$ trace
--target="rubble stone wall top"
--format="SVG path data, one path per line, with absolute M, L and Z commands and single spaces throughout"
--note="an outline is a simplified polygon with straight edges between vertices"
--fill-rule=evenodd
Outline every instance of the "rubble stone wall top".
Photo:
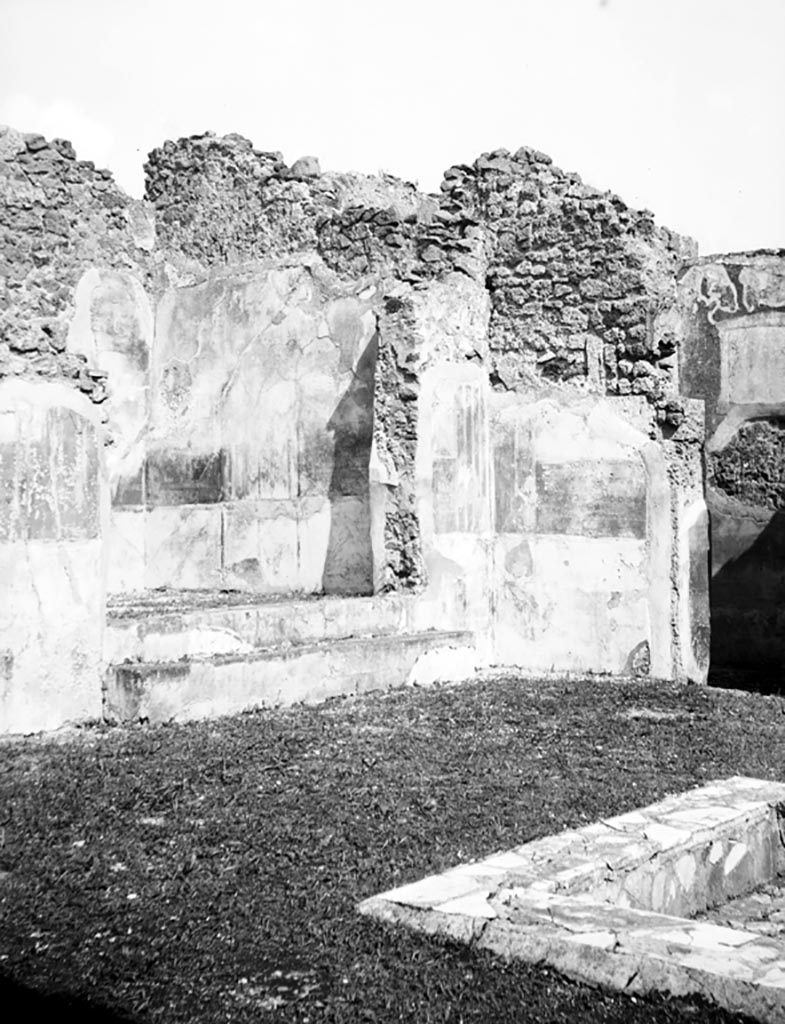
M 250 141 L 238 135 L 219 137 L 209 134 L 167 143 L 151 153 L 145 167 L 147 197 L 154 203 L 162 246 L 204 264 L 280 257 L 303 252 L 317 252 L 330 268 L 348 277 L 390 273 L 403 280 L 419 281 L 453 269 L 475 274 L 478 268 L 470 257 L 476 248 L 477 224 L 441 212 L 438 199 L 418 192 L 414 186 L 387 174 L 375 176 L 321 172 L 317 158 L 305 156 L 288 168 L 280 153 L 255 150 Z
M 631 210 L 617 195 L 585 185 L 577 174 L 561 171 L 546 155 L 524 146 L 513 154 L 503 148 L 481 156 L 471 165 L 455 165 L 444 174 L 442 209 L 454 215 L 474 216 L 487 234 L 488 286 L 492 304 L 490 339 L 497 385 L 509 389 L 539 379 L 557 382 L 584 378 L 611 394 L 644 394 L 665 410 L 668 392 L 673 392 L 676 339 L 673 328 L 676 274 L 684 260 L 697 254 L 695 243 L 655 224 L 651 212 Z
M 243 136 L 207 134 L 168 142 L 152 152 L 145 167 L 147 204 L 130 199 L 115 184 L 109 172 L 77 159 L 70 143 L 4 129 L 0 137 L 0 239 L 0 372 L 63 376 L 100 399 L 101 380 L 90 377 L 79 357 L 65 351 L 65 333 L 76 281 L 88 266 L 131 270 L 154 291 L 162 285 L 154 270 L 163 263 L 204 273 L 211 266 L 316 254 L 343 278 L 409 283 L 415 288 L 457 272 L 487 287 L 491 303 L 489 371 L 497 389 L 516 390 L 538 384 L 587 388 L 601 393 L 645 395 L 657 406 L 661 420 L 678 418 L 675 313 L 676 275 L 684 261 L 695 256 L 695 244 L 655 224 L 649 211 L 631 211 L 618 196 L 585 185 L 577 174 L 562 171 L 534 149 L 497 150 L 446 170 L 440 195 L 423 195 L 414 186 L 388 175 L 322 173 L 317 158 L 305 156 L 288 167 L 280 153 L 258 150 Z
M 88 366 L 85 357 L 66 351 L 68 325 L 72 315 L 75 286 L 85 270 L 94 266 L 130 270 L 143 281 L 147 276 L 153 228 L 143 205 L 120 191 L 108 170 L 96 169 L 92 162 L 78 160 L 70 142 L 60 139 L 48 141 L 38 134 L 23 134 L 0 126 L 0 376 L 37 376 L 67 380 L 98 403 L 106 397 L 102 374 Z

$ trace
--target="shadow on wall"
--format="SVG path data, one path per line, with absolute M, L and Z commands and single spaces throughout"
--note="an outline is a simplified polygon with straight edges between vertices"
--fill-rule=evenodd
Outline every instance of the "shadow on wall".
M 25 1024 L 29 1021 L 67 1020 L 70 1016 L 82 1024 L 134 1024 L 134 1019 L 117 1013 L 79 998 L 63 994 L 43 994 L 9 978 L 0 976 L 0 1004 L 3 1008 L 3 1020 L 8 1024 Z
M 775 513 L 751 545 L 735 558 L 729 558 L 711 579 L 711 670 L 708 682 L 713 685 L 771 693 L 785 693 L 785 532 L 785 513 Z M 723 545 L 722 521 L 719 517 L 712 525 L 712 545 Z
M 369 469 L 373 432 L 374 383 L 379 336 L 375 334 L 357 362 L 352 382 L 334 411 L 327 425 L 333 436 L 333 468 L 328 491 L 330 506 L 330 531 L 322 581 L 324 594 L 365 595 L 373 593 L 373 565 L 371 535 Z

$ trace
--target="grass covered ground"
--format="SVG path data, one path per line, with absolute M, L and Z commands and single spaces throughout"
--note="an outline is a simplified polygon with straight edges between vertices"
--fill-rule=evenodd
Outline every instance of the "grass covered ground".
M 501 961 L 458 945 L 382 926 L 356 915 L 356 902 L 390 887 L 547 834 L 631 809 L 711 779 L 736 774 L 785 779 L 785 699 L 655 682 L 522 681 L 511 678 L 332 702 L 319 707 L 265 711 L 193 725 L 124 729 L 86 729 L 67 738 L 7 742 L 0 747 L 0 973 L 4 1022 L 77 1010 L 83 1022 L 387 1022 L 728 1021 L 741 1019 L 693 1001 L 631 998 L 578 985 L 549 970 Z M 18 1017 L 10 1009 L 10 995 L 19 997 Z

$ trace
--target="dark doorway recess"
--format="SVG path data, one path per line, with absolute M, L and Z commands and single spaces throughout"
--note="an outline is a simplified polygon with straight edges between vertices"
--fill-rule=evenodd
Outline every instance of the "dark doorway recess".
M 751 544 L 734 557 L 724 559 L 722 551 L 715 550 L 715 560 L 724 563 L 711 580 L 711 658 L 710 685 L 757 691 L 770 694 L 785 694 L 785 513 L 776 512 Z M 715 549 L 725 543 L 730 520 L 719 517 L 712 522 L 712 544 Z

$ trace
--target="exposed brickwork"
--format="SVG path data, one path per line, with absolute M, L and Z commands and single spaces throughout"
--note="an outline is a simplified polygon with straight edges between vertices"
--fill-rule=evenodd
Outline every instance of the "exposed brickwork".
M 721 451 L 712 453 L 709 460 L 710 483 L 730 497 L 737 498 L 746 504 L 780 511 L 785 510 L 785 421 L 776 419 L 751 422 L 742 426 L 731 442 Z
M 85 268 L 97 266 L 137 270 L 140 276 L 145 275 L 146 255 L 136 246 L 132 224 L 141 206 L 117 188 L 109 171 L 96 169 L 91 162 L 78 160 L 69 142 L 0 128 L 0 377 L 10 375 L 67 378 L 98 403 L 106 397 L 102 374 L 87 368 L 85 357 L 66 352 L 66 335 L 75 285 Z
M 542 378 L 558 382 L 593 376 L 593 370 L 610 394 L 645 394 L 665 409 L 666 396 L 672 388 L 671 375 L 676 338 L 662 323 L 675 298 L 675 274 L 684 258 L 695 253 L 693 243 L 655 225 L 651 213 L 630 210 L 619 197 L 584 185 L 578 175 L 561 171 L 543 154 L 525 147 L 512 154 L 503 149 L 481 156 L 471 165 L 454 166 L 445 173 L 443 210 L 476 218 L 487 231 L 489 268 L 487 282 L 492 299 L 491 341 L 497 385 L 510 388 Z
M 287 169 L 280 153 L 255 150 L 249 140 L 232 134 L 223 138 L 206 135 L 169 142 L 151 152 L 145 165 L 146 197 L 154 204 L 158 236 L 162 246 L 207 264 L 285 254 L 314 246 L 313 216 L 308 216 L 309 187 L 301 182 L 280 180 L 279 174 Z
M 318 250 L 330 267 L 345 276 L 361 276 L 366 274 L 392 272 L 401 280 L 414 283 L 432 279 L 456 270 L 478 279 L 484 273 L 483 234 L 477 222 L 471 218 L 428 207 L 418 213 L 402 214 L 394 206 L 381 210 L 353 206 L 318 221 Z
M 238 135 L 218 137 L 209 134 L 170 142 L 152 152 L 145 167 L 146 193 L 155 206 L 160 241 L 167 250 L 179 252 L 206 265 L 217 263 L 285 256 L 300 252 L 320 251 L 331 266 L 353 276 L 375 271 L 382 262 L 397 263 L 424 201 L 414 188 L 389 176 L 377 179 L 345 174 L 320 174 L 316 161 L 296 162 L 290 170 L 279 153 L 255 150 L 250 141 Z M 378 249 L 390 250 L 380 259 Z
M 426 280 L 455 269 L 473 275 L 482 273 L 480 231 L 474 218 L 440 210 L 437 198 L 424 196 L 412 186 L 387 174 L 375 178 L 354 174 L 321 174 L 313 157 L 286 166 L 280 153 L 255 150 L 250 141 L 236 134 L 223 137 L 203 135 L 168 143 L 151 153 L 146 167 L 147 197 L 155 204 L 160 239 L 165 247 L 205 264 L 282 256 L 316 250 L 330 268 L 347 277 L 387 274 L 409 281 Z

